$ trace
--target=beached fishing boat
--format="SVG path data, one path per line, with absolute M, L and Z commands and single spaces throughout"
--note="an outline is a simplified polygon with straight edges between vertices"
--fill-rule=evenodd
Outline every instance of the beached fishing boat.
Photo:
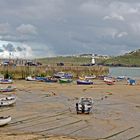
M 0 99 L 0 107 L 9 106 L 13 105 L 14 104 L 15 104 L 17 98 L 15 97 L 17 96 L 9 96 L 1 98 Z
M 55 78 L 59 78 L 64 77 L 65 73 L 66 72 L 58 72 L 53 75 Z
M 25 78 L 25 80 L 30 81 L 35 81 L 36 80 L 35 77 L 29 76 Z
M 93 84 L 93 81 L 89 80 L 77 80 L 77 84 L 80 85 L 89 85 Z
M 85 77 L 83 77 L 79 76 L 78 79 L 81 80 L 85 80 Z
M 53 76 L 56 78 L 67 78 L 72 79 L 73 77 L 73 75 L 69 73 L 61 72 L 57 72 L 59 73 L 55 73 Z
M 85 76 L 85 79 L 90 80 L 92 80 L 96 78 L 96 76 L 94 75 L 89 75 Z
M 64 78 L 60 78 L 59 81 L 61 83 L 71 83 L 72 81 L 72 79 Z
M 111 77 L 104 77 L 104 82 L 108 85 L 114 85 L 115 81 L 115 79 Z
M 88 97 L 84 98 L 86 97 L 81 97 L 78 102 L 77 104 L 76 102 L 76 108 L 77 114 L 81 113 L 85 113 L 89 114 L 92 108 L 93 104 L 93 99 L 90 97 Z
M 8 124 L 11 120 L 11 116 L 2 117 L 4 116 L 0 117 L 0 126 L 3 126 Z
M 104 76 L 104 82 L 111 82 L 109 81 L 114 82 L 115 82 L 115 78 L 113 77 L 106 76 L 105 78 Z
M 132 79 L 128 79 L 127 81 L 129 85 L 136 85 L 136 80 Z
M 54 83 L 58 81 L 58 79 L 53 77 L 45 77 L 47 78 L 43 81 L 50 83 Z
M 0 88 L 0 92 L 11 92 L 16 90 L 16 88 L 11 86 L 7 86 L 6 88 Z
M 38 76 L 39 77 L 35 77 L 35 80 L 41 82 L 46 82 L 44 81 L 48 78 L 45 77 L 42 77 Z
M 13 80 L 11 79 L 1 79 L 0 82 L 0 84 L 9 84 L 13 83 Z
M 126 80 L 128 78 L 125 76 L 119 76 L 116 78 L 117 80 L 118 81 Z
M 104 82 L 108 85 L 114 85 L 115 82 L 111 81 L 106 81 Z

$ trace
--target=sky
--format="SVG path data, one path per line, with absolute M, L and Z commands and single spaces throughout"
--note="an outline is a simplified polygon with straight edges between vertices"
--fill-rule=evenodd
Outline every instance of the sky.
M 121 55 L 125 53 L 139 49 L 140 41 L 140 0 L 0 0 L 0 58 L 12 57 L 15 58 L 30 58 L 49 57 L 65 55 L 74 55 L 86 53 L 90 53 L 104 55 Z

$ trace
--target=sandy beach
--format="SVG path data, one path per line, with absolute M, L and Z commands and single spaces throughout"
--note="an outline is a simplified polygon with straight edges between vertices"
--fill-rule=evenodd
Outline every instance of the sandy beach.
M 140 81 L 137 81 L 137 84 L 133 86 L 127 85 L 127 81 L 120 81 L 115 83 L 115 85 L 106 85 L 103 81 L 99 80 L 95 80 L 95 84 L 91 85 L 78 85 L 74 82 L 69 84 L 49 83 L 41 82 L 33 82 L 22 80 L 15 80 L 13 85 L 17 87 L 17 90 L 11 93 L 1 93 L 0 97 L 13 94 L 17 96 L 17 101 L 15 105 L 10 107 L 0 107 L 0 116 L 10 115 L 12 118 L 11 122 L 7 125 L 3 127 L 0 127 L 0 139 L 5 140 L 45 140 L 43 139 L 52 140 L 140 140 Z M 76 114 L 75 104 L 80 97 L 92 97 L 94 101 L 92 112 L 88 115 L 89 114 Z

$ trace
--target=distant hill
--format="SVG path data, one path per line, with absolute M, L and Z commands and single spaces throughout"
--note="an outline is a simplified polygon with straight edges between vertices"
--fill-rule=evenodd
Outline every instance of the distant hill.
M 139 50 L 130 52 L 120 56 L 106 58 L 97 58 L 95 59 L 96 63 L 96 64 L 100 65 L 109 66 L 115 66 L 132 67 L 140 67 L 140 48 Z M 59 57 L 44 58 L 38 59 L 38 61 L 44 64 L 51 65 L 57 65 L 57 63 L 61 63 L 61 62 L 65 64 L 66 65 L 71 66 L 86 64 L 90 64 L 91 62 L 91 57 L 75 56 L 57 56 Z
M 64 65 L 72 66 L 73 64 L 73 66 L 78 65 L 89 63 L 91 63 L 91 58 L 79 56 L 58 56 L 56 57 L 41 58 L 36 61 L 42 62 L 40 63 L 50 65 L 55 65 L 59 63 L 64 63 Z
M 106 60 L 103 60 L 99 62 L 100 64 L 108 66 L 120 66 L 135 67 L 140 67 L 140 48 L 139 50 L 130 52 L 131 53 L 127 53 L 123 55 L 115 57 L 112 57 Z

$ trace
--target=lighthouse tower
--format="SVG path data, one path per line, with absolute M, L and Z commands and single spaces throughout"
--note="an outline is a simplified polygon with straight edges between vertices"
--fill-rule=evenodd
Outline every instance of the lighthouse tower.
M 95 65 L 95 56 L 96 55 L 92 54 L 92 60 L 91 64 L 94 65 Z

